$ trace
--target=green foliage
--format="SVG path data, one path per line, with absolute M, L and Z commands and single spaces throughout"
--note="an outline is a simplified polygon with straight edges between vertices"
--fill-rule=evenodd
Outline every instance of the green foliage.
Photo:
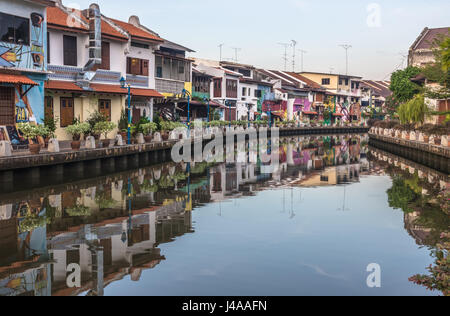
M 20 233 L 31 232 L 35 229 L 41 227 L 45 227 L 46 225 L 51 223 L 51 219 L 45 216 L 41 216 L 34 214 L 28 214 L 19 224 L 19 231 Z
M 402 104 L 398 109 L 399 118 L 402 124 L 414 123 L 416 124 L 418 123 L 423 124 L 427 115 L 429 115 L 429 111 L 428 107 L 425 102 L 424 95 L 416 95 L 415 97 L 407 102 Z
M 410 203 L 418 198 L 418 195 L 406 184 L 404 179 L 400 177 L 395 177 L 393 180 L 393 184 L 392 188 L 387 191 L 388 195 L 388 201 L 390 206 L 396 209 L 400 209 L 406 213 L 410 213 L 414 211 L 411 207 Z
M 107 121 L 102 121 L 97 123 L 96 123 L 93 129 L 94 132 L 99 134 L 103 134 L 106 140 L 108 137 L 108 133 L 109 133 L 115 129 L 117 127 L 115 123 Z
M 90 208 L 83 205 L 77 204 L 77 205 L 71 208 L 68 208 L 64 211 L 71 217 L 83 217 L 90 216 L 91 214 L 91 210 Z
M 123 109 L 122 108 L 120 118 L 118 122 L 118 127 L 120 131 L 126 131 L 128 127 L 128 117 L 126 111 Z
M 405 69 L 396 71 L 392 75 L 390 88 L 393 93 L 392 100 L 398 102 L 403 103 L 408 101 L 421 91 L 421 87 L 415 83 L 413 83 L 410 79 L 416 76 L 421 73 L 420 69 L 416 67 L 409 67 Z
M 89 124 L 90 128 L 88 132 L 86 132 L 93 135 L 99 135 L 98 131 L 95 128 L 96 124 L 101 122 L 105 122 L 108 121 L 108 118 L 98 111 L 94 111 L 86 121 Z
M 57 125 L 60 119 L 52 117 L 48 117 L 44 119 L 44 125 L 47 129 L 49 133 L 47 136 L 51 138 L 55 138 L 55 133 L 57 129 Z
M 19 123 L 17 126 L 18 129 L 26 139 L 34 139 L 37 137 L 44 137 L 49 136 L 50 132 L 45 126 L 41 125 L 37 125 L 30 123 Z
M 68 132 L 71 136 L 72 135 L 74 141 L 76 141 L 80 140 L 80 139 L 83 134 L 88 134 L 91 129 L 90 124 L 86 122 L 84 123 L 78 123 L 71 125 L 66 128 L 67 134 Z
M 143 133 L 143 135 L 149 135 L 154 132 L 157 131 L 158 127 L 158 125 L 157 124 L 153 122 L 148 122 L 150 123 L 142 124 L 139 127 L 139 132 Z

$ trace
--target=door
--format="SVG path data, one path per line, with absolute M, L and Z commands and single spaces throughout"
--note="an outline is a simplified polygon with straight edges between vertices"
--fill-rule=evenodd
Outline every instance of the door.
M 110 43 L 108 42 L 102 42 L 102 46 L 101 50 L 102 54 L 102 63 L 100 68 L 104 70 L 110 70 Z
M 53 119 L 54 117 L 54 110 L 53 97 L 47 96 L 45 96 L 45 111 L 44 113 L 46 121 L 48 119 Z
M 15 97 L 14 93 L 15 93 L 14 88 L 10 87 L 0 87 L 0 125 L 15 125 Z
M 99 112 L 105 116 L 110 122 L 111 120 L 111 100 L 107 100 L 103 99 L 104 100 L 99 100 Z
M 61 98 L 60 117 L 61 115 L 60 121 L 61 119 L 61 127 L 66 127 L 73 124 L 74 118 L 74 99 L 72 98 Z
M 141 119 L 141 110 L 139 108 L 133 107 L 132 116 L 132 122 L 133 124 L 137 124 Z

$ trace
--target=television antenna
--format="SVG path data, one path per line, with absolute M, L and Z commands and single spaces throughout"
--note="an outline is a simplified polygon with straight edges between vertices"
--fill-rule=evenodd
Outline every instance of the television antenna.
M 280 45 L 284 47 L 285 49 L 285 51 L 282 59 L 284 60 L 284 71 L 287 71 L 288 54 L 288 49 L 291 44 L 287 43 L 278 43 L 278 45 Z

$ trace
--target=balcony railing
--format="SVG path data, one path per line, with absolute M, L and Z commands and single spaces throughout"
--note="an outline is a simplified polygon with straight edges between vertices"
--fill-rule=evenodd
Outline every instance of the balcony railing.
M 181 94 L 183 90 L 185 87 L 185 83 L 180 81 L 168 80 L 166 79 L 156 78 L 156 90 L 161 93 Z

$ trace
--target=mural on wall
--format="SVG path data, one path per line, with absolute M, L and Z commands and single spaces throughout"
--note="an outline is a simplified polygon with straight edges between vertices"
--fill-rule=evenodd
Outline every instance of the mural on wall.
M 30 16 L 31 23 L 30 30 L 30 46 L 4 42 L 0 42 L 0 67 L 31 69 L 45 71 L 45 60 L 46 36 L 46 29 L 44 19 L 42 15 L 38 13 L 32 13 Z

